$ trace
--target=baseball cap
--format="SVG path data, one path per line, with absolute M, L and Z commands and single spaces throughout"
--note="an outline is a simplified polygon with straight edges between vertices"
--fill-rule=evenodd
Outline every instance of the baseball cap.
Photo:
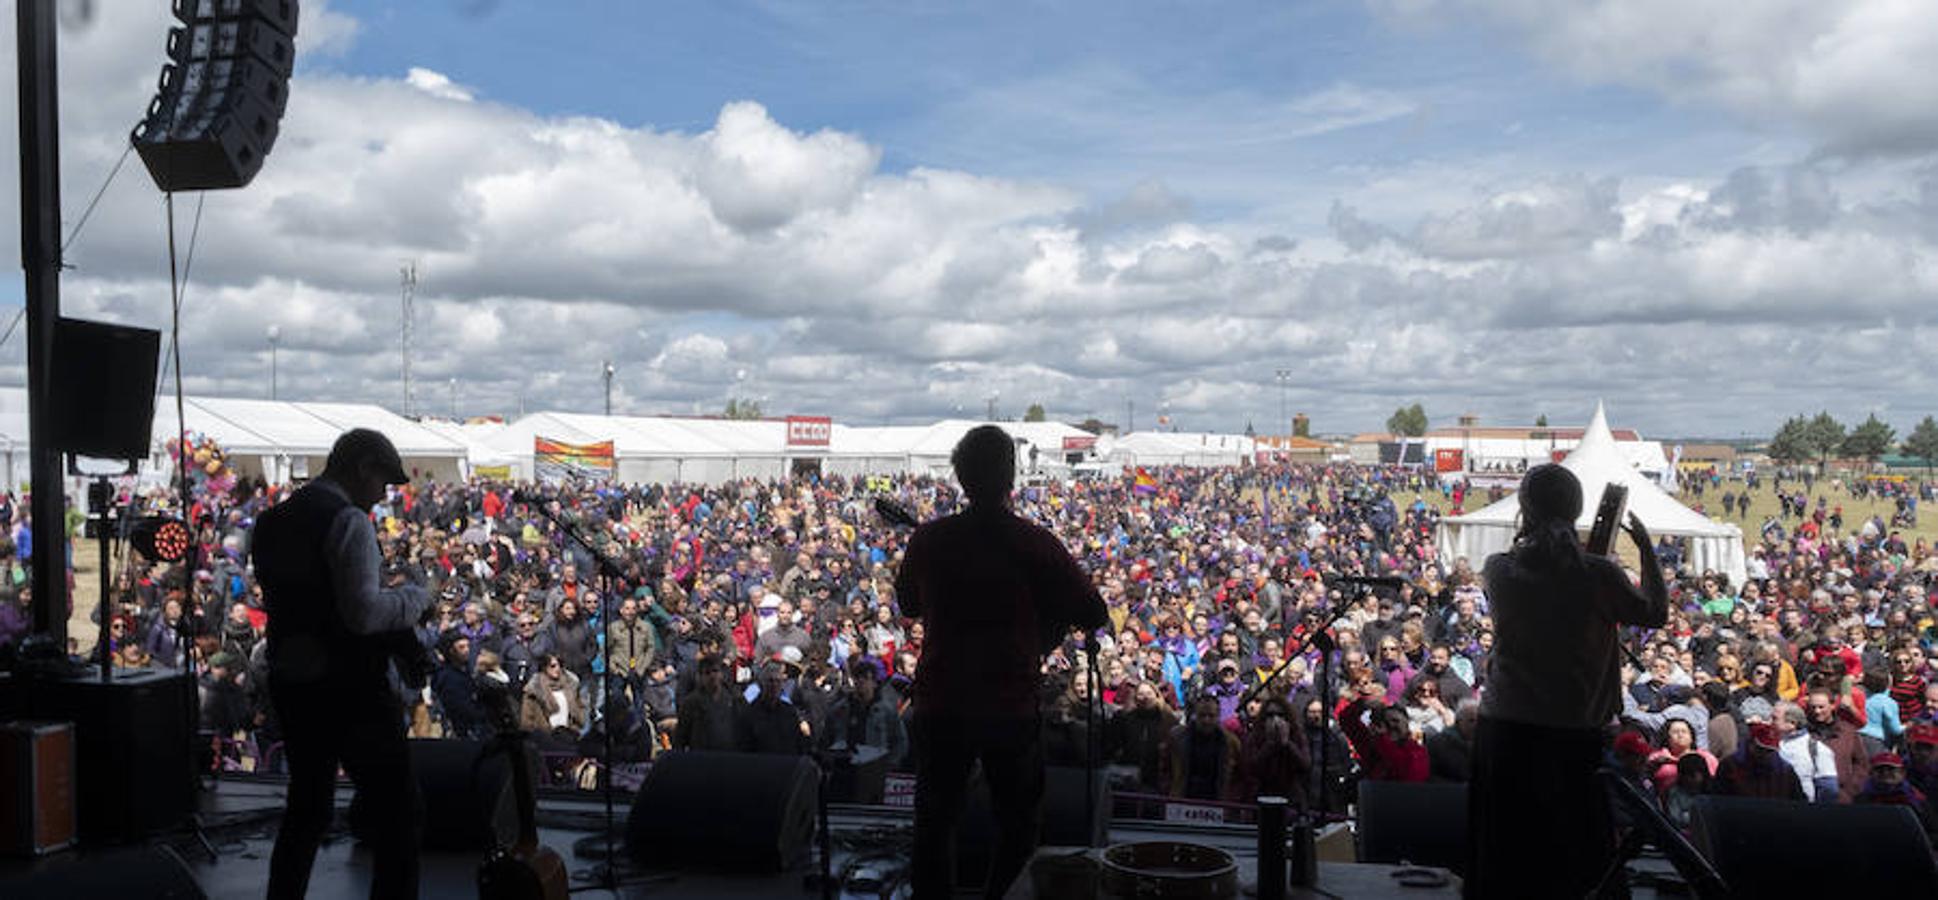
M 1756 745 L 1772 750 L 1779 749 L 1779 739 L 1775 725 L 1767 722 L 1756 722 L 1751 724 L 1749 729 L 1751 738 Z
M 401 458 L 390 439 L 382 433 L 369 428 L 356 428 L 345 432 L 334 443 L 326 463 L 327 469 L 345 472 L 352 470 L 359 463 L 368 461 L 376 465 L 388 484 L 407 484 L 410 479 L 403 466 Z
M 1887 751 L 1874 754 L 1870 760 L 1870 765 L 1873 769 L 1885 767 L 1903 768 L 1903 760 L 1897 753 Z
M 1907 745 L 1921 743 L 1925 744 L 1938 745 L 1938 726 L 1926 723 L 1921 723 L 1907 728 L 1905 734 Z
M 1619 752 L 1636 756 L 1646 756 L 1652 753 L 1653 749 L 1647 740 L 1637 733 L 1632 731 L 1625 731 L 1618 735 L 1614 742 L 1614 749 Z

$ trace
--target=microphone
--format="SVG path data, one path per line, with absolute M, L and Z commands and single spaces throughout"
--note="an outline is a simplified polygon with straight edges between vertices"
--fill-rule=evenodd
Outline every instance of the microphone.
M 875 511 L 887 522 L 898 527 L 913 528 L 920 524 L 918 519 L 905 507 L 890 497 L 886 496 L 877 496 L 874 502 Z
M 1336 576 L 1328 580 L 1338 583 L 1379 587 L 1399 588 L 1410 583 L 1406 578 L 1395 576 Z

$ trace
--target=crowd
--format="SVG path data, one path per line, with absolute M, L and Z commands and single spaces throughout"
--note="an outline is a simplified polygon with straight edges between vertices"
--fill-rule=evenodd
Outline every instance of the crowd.
M 433 617 L 399 640 L 400 680 L 415 737 L 478 737 L 492 729 L 489 699 L 506 695 L 561 779 L 585 778 L 587 759 L 625 766 L 683 748 L 789 753 L 833 751 L 871 773 L 908 765 L 907 689 L 920 676 L 924 631 L 897 607 L 893 572 L 908 533 L 876 515 L 872 500 L 888 495 L 924 519 L 952 513 L 962 501 L 951 481 L 901 476 L 629 487 L 422 483 L 397 488 L 373 511 L 389 579 L 422 580 L 439 600 Z M 1465 780 L 1494 635 L 1477 560 L 1439 558 L 1427 492 L 1467 493 L 1413 469 L 1340 465 L 1156 470 L 1145 478 L 1026 483 L 1013 506 L 1060 536 L 1099 586 L 1111 618 L 1097 657 L 1097 705 L 1077 634 L 1048 655 L 1042 704 L 1046 755 L 1052 764 L 1081 764 L 1094 739 L 1121 789 L 1199 801 L 1243 801 L 1267 791 L 1343 812 L 1359 779 Z M 1755 794 L 1815 803 L 1903 803 L 1929 825 L 1938 788 L 1938 549 L 1879 520 L 1834 523 L 1828 509 L 1849 496 L 1838 481 L 1782 482 L 1789 512 L 1751 538 L 1747 581 L 1687 568 L 1673 539 L 1658 548 L 1672 600 L 1668 626 L 1629 636 L 1621 718 L 1611 725 L 1610 758 L 1679 822 L 1700 793 Z M 118 666 L 192 667 L 202 687 L 202 718 L 226 766 L 275 770 L 277 726 L 261 687 L 263 611 L 247 558 L 250 523 L 289 488 L 243 481 L 232 492 L 197 498 L 195 566 L 139 561 L 114 576 L 107 652 Z M 28 589 L 17 544 L 0 561 L 0 645 L 17 637 Z M 1357 588 L 1338 579 L 1348 575 L 1396 576 L 1400 587 Z M 1336 644 L 1323 653 L 1312 637 L 1336 618 Z M 1720 480 L 1732 496 L 1779 488 Z M 881 779 L 862 777 L 856 793 L 879 797 Z

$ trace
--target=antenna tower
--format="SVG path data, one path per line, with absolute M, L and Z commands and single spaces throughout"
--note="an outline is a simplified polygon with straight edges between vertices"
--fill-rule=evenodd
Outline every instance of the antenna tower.
M 417 273 L 415 260 L 406 260 L 400 268 L 401 282 L 401 354 L 403 389 L 403 404 L 402 415 L 408 419 L 413 413 L 413 393 L 411 371 L 412 338 L 414 314 L 414 290 L 417 283 Z

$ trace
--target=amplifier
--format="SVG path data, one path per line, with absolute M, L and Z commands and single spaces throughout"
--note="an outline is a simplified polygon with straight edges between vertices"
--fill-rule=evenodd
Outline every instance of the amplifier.
M 0 851 L 9 855 L 38 856 L 63 849 L 76 843 L 75 745 L 73 725 L 63 722 L 11 722 L 0 725 L 0 784 L 6 785 L 0 796 L 10 796 L 12 801 L 0 808 Z

